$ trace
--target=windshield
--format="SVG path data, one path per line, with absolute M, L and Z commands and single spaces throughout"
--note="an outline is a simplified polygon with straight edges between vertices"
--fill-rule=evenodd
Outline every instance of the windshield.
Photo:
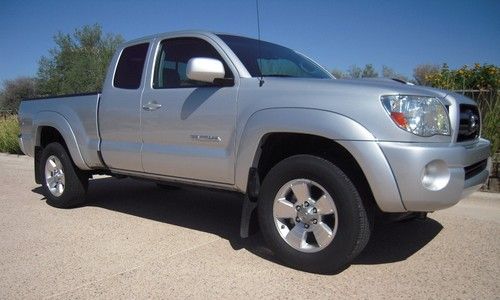
M 311 60 L 300 54 L 288 48 L 264 41 L 260 41 L 260 49 L 258 40 L 243 37 L 228 35 L 218 35 L 231 49 L 237 55 L 252 77 L 288 77 L 311 78 L 332 78 L 329 73 L 324 70 Z

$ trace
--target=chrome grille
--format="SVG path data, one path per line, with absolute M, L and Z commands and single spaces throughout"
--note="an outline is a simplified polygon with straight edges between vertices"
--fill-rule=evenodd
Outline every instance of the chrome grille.
M 472 140 L 478 138 L 480 133 L 481 123 L 479 112 L 477 106 L 465 104 L 460 104 L 460 110 L 459 129 L 457 138 L 457 142 L 462 142 Z
M 465 180 L 467 180 L 477 175 L 487 168 L 487 160 L 482 160 L 484 161 L 481 161 L 472 165 L 468 166 L 464 168 L 465 174 Z

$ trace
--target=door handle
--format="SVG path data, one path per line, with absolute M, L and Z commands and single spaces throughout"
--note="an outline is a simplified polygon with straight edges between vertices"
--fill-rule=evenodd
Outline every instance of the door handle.
M 155 101 L 151 101 L 146 104 L 142 106 L 143 109 L 147 111 L 153 111 L 158 109 L 162 107 L 163 106 Z

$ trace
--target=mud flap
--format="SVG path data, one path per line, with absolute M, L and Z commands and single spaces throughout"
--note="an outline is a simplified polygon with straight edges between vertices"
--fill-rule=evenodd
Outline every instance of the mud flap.
M 257 206 L 257 202 L 255 201 L 250 200 L 250 198 L 247 193 L 244 197 L 242 209 L 241 219 L 240 230 L 240 237 L 243 238 L 248 238 L 250 234 L 250 228 L 252 221 L 252 215 L 255 210 Z
M 253 233 L 254 226 L 256 222 L 253 222 L 254 212 L 257 205 L 257 201 L 260 188 L 260 181 L 257 169 L 255 168 L 250 168 L 249 173 L 247 188 L 247 192 L 244 197 L 243 201 L 241 217 L 240 232 L 240 238 L 248 238 L 251 233 Z
M 40 184 L 42 184 L 44 175 L 40 169 L 40 162 L 41 154 L 43 149 L 41 147 L 37 146 L 36 145 L 34 152 L 34 171 L 35 183 Z

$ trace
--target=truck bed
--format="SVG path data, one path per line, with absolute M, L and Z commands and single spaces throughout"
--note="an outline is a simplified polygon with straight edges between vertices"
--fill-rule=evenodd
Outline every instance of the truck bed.
M 65 132 L 61 132 L 66 138 L 70 137 L 74 140 L 67 142 L 67 147 L 73 157 L 77 156 L 75 163 L 82 169 L 96 169 L 104 166 L 98 155 L 100 143 L 98 123 L 97 122 L 98 106 L 101 93 L 97 93 L 80 94 L 28 99 L 22 101 L 19 109 L 20 127 L 21 125 L 20 143 L 24 153 L 34 157 L 34 149 L 33 144 L 40 139 L 41 132 L 40 128 L 48 127 L 61 128 L 65 128 Z

